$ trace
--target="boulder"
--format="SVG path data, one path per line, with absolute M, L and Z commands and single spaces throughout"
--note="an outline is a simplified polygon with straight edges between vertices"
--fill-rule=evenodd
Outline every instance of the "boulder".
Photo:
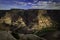
M 0 31 L 0 40 L 16 40 L 9 32 L 5 31 Z
M 45 39 L 33 34 L 19 34 L 20 38 L 20 40 L 47 40 Z

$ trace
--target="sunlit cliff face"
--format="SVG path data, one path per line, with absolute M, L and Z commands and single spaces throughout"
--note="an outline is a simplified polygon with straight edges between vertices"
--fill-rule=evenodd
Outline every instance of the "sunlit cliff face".
M 11 24 L 12 19 L 11 21 L 11 16 L 7 11 L 4 17 L 3 16 L 3 21 L 7 24 Z
M 11 17 L 9 13 L 7 11 L 4 17 L 1 17 L 0 22 L 0 30 L 4 30 L 8 31 L 10 29 L 8 25 L 7 27 L 4 23 L 7 23 L 5 24 L 11 25 Z
M 12 22 L 12 18 L 10 14 L 6 13 L 5 17 L 4 18 L 5 23 L 8 24 L 16 25 L 21 27 L 22 25 L 22 27 L 25 26 L 26 26 L 22 18 L 22 17 L 19 16 L 17 20 L 14 22 Z
M 33 28 L 33 29 L 40 30 L 43 28 L 51 27 L 52 25 L 52 21 L 49 16 L 44 16 L 43 14 L 47 13 L 47 11 L 45 10 L 39 10 L 38 13 L 38 17 L 37 15 L 38 20 L 38 24 L 35 24 Z
M 31 22 L 27 22 L 30 23 L 28 27 L 29 28 L 29 26 L 33 26 L 31 27 L 32 30 L 42 30 L 42 28 L 52 27 L 52 25 L 53 24 L 51 18 L 48 15 L 43 15 L 46 14 L 47 12 L 46 10 L 38 10 L 37 14 L 33 13 L 33 14 L 37 15 L 36 18 L 33 18 Z M 1 22 L 3 22 L 4 21 L 6 24 L 10 24 L 11 25 L 12 24 L 12 25 L 17 25 L 17 27 L 27 27 L 23 18 L 21 16 L 15 15 L 15 16 L 18 16 L 17 20 L 16 21 L 11 21 L 16 19 L 13 19 L 14 17 L 12 19 L 12 16 L 16 13 L 14 12 L 11 14 L 10 12 L 6 12 L 6 13 L 4 17 L 2 17 L 2 21 Z M 34 17 L 34 15 L 32 17 Z M 30 19 L 28 19 L 29 21 Z M 11 16 L 11 15 L 13 15 Z M 32 12 L 32 11 L 31 12 Z M 32 14 L 31 14 L 32 15 Z M 28 17 L 29 18 L 29 17 Z
M 7 12 L 6 12 L 5 16 L 0 19 L 1 22 L 0 23 L 1 24 L 0 27 L 2 29 L 7 30 L 11 29 L 8 27 L 11 25 L 18 27 L 16 28 L 24 27 L 27 25 L 25 24 L 22 17 L 20 16 L 18 17 L 16 21 L 12 21 L 13 17 L 12 19 L 11 13 Z M 3 23 L 10 25 L 7 27 L 7 25 L 5 29 L 5 25 L 1 23 Z M 4 28 L 2 28 L 2 27 L 3 27 Z
M 17 21 L 12 24 L 14 25 L 18 25 L 16 26 L 22 27 L 26 26 L 26 25 L 23 20 L 22 17 L 19 17 Z

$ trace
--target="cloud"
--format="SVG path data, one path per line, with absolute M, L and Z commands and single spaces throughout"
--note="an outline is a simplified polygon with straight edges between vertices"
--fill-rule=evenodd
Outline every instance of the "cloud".
M 14 1 L 14 3 L 18 5 L 25 6 L 28 4 L 25 2 Z

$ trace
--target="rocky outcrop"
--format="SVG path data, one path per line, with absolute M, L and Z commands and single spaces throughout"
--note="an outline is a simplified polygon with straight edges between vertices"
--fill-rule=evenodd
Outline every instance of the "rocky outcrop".
M 37 36 L 37 34 L 36 35 L 33 35 L 33 33 L 35 34 L 35 33 L 38 33 L 38 31 L 41 31 L 41 29 L 46 28 L 48 29 L 47 27 L 55 27 L 55 25 L 53 24 L 53 19 L 56 21 L 54 17 L 54 14 L 53 15 L 52 14 L 48 12 L 48 14 L 47 14 L 47 10 L 21 10 L 19 9 L 18 11 L 17 9 L 12 9 L 13 10 L 5 11 L 3 12 L 4 11 L 0 12 L 1 14 L 4 14 L 3 16 L 0 15 L 0 30 L 2 29 L 2 30 L 6 30 L 3 32 L 0 31 L 0 40 L 16 40 L 15 36 L 17 36 L 18 35 L 19 39 L 17 39 L 17 40 L 46 40 L 47 39 L 47 40 L 50 40 L 50 39 L 53 40 L 54 37 L 52 36 L 53 34 L 56 36 L 57 34 L 59 34 L 60 32 L 57 33 L 58 32 L 52 33 L 52 32 L 49 32 L 44 35 L 44 38 L 39 37 L 39 35 L 42 35 L 40 34 Z M 11 33 L 8 32 L 5 32 L 9 30 L 9 31 L 15 32 L 13 36 Z M 56 16 L 56 13 L 55 13 L 55 16 Z M 53 11 L 52 13 L 54 13 Z M 58 13 L 58 15 L 60 14 Z M 57 16 L 58 18 L 59 16 Z M 44 32 L 42 34 L 45 33 Z M 43 39 L 46 38 L 46 39 Z M 58 25 L 60 27 L 60 26 Z M 56 18 L 57 19 L 57 18 Z M 58 21 L 59 22 L 59 21 Z M 54 26 L 53 26 L 54 25 Z M 56 30 L 55 30 L 56 31 Z M 17 34 L 16 34 L 17 33 Z M 56 34 L 55 33 L 56 33 Z M 15 35 L 16 34 L 16 35 Z
M 19 39 L 17 39 L 12 35 L 11 34 L 8 30 L 8 32 L 6 31 L 0 31 L 0 40 L 46 40 L 46 39 L 36 36 L 38 35 L 30 34 L 17 34 L 19 35 Z
M 0 31 L 0 40 L 16 40 L 9 32 L 5 31 Z
M 33 34 L 19 34 L 19 35 L 21 39 L 18 40 L 47 40 L 43 38 Z

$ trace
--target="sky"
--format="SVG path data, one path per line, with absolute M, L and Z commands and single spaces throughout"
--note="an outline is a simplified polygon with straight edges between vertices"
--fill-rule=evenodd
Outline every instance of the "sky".
M 43 5 L 42 8 L 43 8 L 47 6 L 46 5 L 46 3 L 50 1 L 50 0 L 4 0 L 0 0 L 0 10 L 3 9 L 4 10 L 8 10 L 13 8 L 22 9 L 28 9 L 33 8 L 31 9 L 35 8 L 39 8 L 38 7 L 41 8 L 40 5 L 41 7 L 41 4 L 45 5 L 44 7 Z M 56 2 L 60 2 L 60 0 L 52 0 L 51 1 Z M 44 3 L 43 3 L 39 1 L 44 1 Z

